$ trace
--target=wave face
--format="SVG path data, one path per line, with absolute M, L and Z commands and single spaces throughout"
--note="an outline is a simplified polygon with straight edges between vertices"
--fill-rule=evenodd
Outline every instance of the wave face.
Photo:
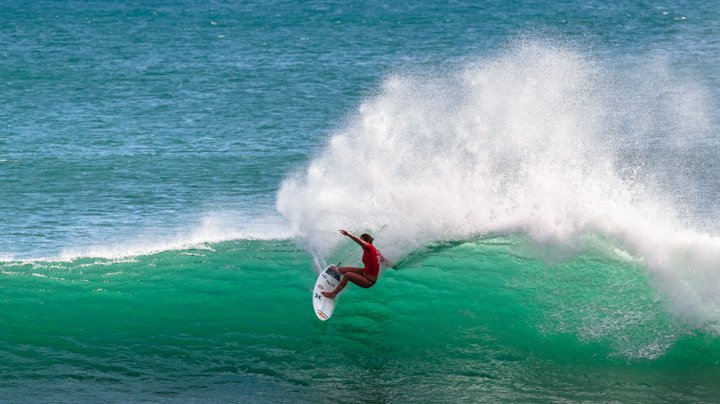
M 202 249 L 177 250 L 125 259 L 81 259 L 63 262 L 8 262 L 0 264 L 0 277 L 3 287 L 0 348 L 0 388 L 5 396 L 47 401 L 102 399 L 113 401 L 240 401 L 279 402 L 437 401 L 441 398 L 454 402 L 564 400 L 641 402 L 656 401 L 714 402 L 718 393 L 716 360 L 720 354 L 720 340 L 706 333 L 698 332 L 669 314 L 638 260 L 618 259 L 617 255 L 601 249 L 587 251 L 549 266 L 537 245 L 527 236 L 497 236 L 462 242 L 430 244 L 399 261 L 399 271 L 386 270 L 371 290 L 349 287 L 341 296 L 334 317 L 325 323 L 316 320 L 310 300 L 314 276 L 309 255 L 292 241 L 249 240 L 211 244 Z
M 276 205 L 313 252 L 324 257 L 334 252 L 339 241 L 335 229 L 347 227 L 373 232 L 386 255 L 397 258 L 433 241 L 468 240 L 479 235 L 524 234 L 555 252 L 548 260 L 563 260 L 598 244 L 622 257 L 638 260 L 674 315 L 700 329 L 720 333 L 720 237 L 707 232 L 718 230 L 717 222 L 699 208 L 715 196 L 703 196 L 691 187 L 694 179 L 707 186 L 709 178 L 690 178 L 687 163 L 674 156 L 700 149 L 716 121 L 709 95 L 701 85 L 675 75 L 660 57 L 649 57 L 640 64 L 607 63 L 566 45 L 540 40 L 520 40 L 498 55 L 433 72 L 399 73 L 386 79 L 376 95 L 366 100 L 345 127 L 335 133 L 306 170 L 284 181 Z M 663 151 L 652 147 L 659 141 L 668 147 Z

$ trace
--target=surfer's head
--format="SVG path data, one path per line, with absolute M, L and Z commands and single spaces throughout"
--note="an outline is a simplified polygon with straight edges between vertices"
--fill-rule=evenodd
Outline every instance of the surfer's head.
M 374 240 L 373 237 L 366 233 L 363 233 L 360 237 L 362 240 L 370 244 L 372 244 L 373 240 Z

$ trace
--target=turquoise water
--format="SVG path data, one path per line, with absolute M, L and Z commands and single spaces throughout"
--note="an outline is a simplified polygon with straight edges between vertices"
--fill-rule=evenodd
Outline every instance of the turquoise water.
M 209 401 L 507 401 L 712 401 L 720 392 L 716 383 L 720 344 L 715 336 L 692 328 L 669 315 L 638 264 L 608 262 L 600 252 L 588 252 L 551 267 L 541 263 L 522 237 L 497 237 L 435 246 L 407 257 L 399 270 L 386 272 L 378 286 L 369 291 L 353 288 L 345 292 L 332 319 L 324 323 L 316 319 L 309 302 L 314 275 L 306 253 L 287 241 L 238 241 L 219 243 L 204 249 L 173 251 L 121 260 L 81 259 L 71 262 L 7 264 L 3 267 L 2 395 L 11 401 L 23 398 L 34 400 Z
M 0 2 L 0 368 L 1 401 L 396 402 L 655 402 L 659 401 L 714 402 L 720 393 L 720 248 L 718 151 L 719 10 L 713 3 L 487 2 L 244 3 L 175 1 L 162 3 L 68 2 Z M 338 234 L 339 228 L 374 234 L 378 248 L 395 263 L 371 290 L 348 287 L 329 322 L 317 321 L 309 301 L 318 265 L 331 262 L 359 263 L 360 250 Z

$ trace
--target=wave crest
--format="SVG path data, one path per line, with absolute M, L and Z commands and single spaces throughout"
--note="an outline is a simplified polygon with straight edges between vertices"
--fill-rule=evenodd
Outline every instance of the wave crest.
M 661 186 L 662 173 L 645 171 L 644 166 L 661 167 L 662 155 L 648 157 L 642 152 L 627 153 L 628 148 L 660 141 L 670 145 L 698 136 L 713 121 L 703 87 L 674 78 L 663 63 L 653 61 L 633 73 L 610 68 L 574 49 L 544 41 L 525 41 L 493 58 L 469 63 L 460 68 L 440 73 L 391 75 L 377 95 L 363 102 L 356 115 L 346 127 L 333 134 L 327 146 L 304 171 L 285 180 L 278 194 L 277 207 L 312 250 L 327 255 L 341 242 L 335 229 L 347 227 L 377 233 L 378 243 L 388 257 L 397 258 L 431 241 L 461 239 L 492 233 L 526 233 L 537 242 L 574 246 L 582 234 L 599 232 L 620 241 L 632 255 L 642 257 L 658 288 L 670 297 L 673 312 L 704 328 L 720 330 L 720 238 L 685 227 L 677 212 L 676 198 Z

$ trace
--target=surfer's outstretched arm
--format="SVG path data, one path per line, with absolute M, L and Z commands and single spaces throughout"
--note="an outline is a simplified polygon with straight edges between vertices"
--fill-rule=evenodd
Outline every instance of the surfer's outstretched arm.
M 340 230 L 340 233 L 350 238 L 362 247 L 365 247 L 367 243 L 363 240 L 356 236 L 350 233 L 345 230 Z

